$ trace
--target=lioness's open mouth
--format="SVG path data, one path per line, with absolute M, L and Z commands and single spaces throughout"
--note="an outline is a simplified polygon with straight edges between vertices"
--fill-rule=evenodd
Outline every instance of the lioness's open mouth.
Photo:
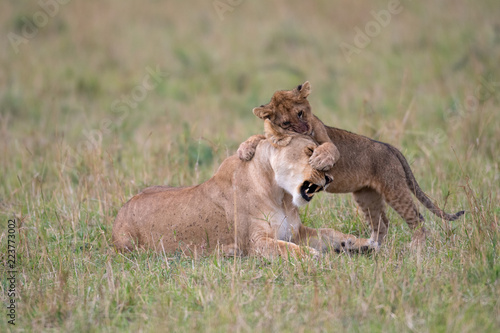
M 300 189 L 300 191 L 302 198 L 308 202 L 313 198 L 314 194 L 324 189 L 321 185 L 319 185 L 315 184 L 308 181 L 305 181 L 302 185 Z

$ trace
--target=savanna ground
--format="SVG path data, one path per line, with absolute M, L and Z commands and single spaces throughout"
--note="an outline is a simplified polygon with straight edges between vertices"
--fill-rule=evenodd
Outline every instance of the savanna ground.
M 500 6 L 497 1 L 402 1 L 402 10 L 377 29 L 372 11 L 388 10 L 388 1 L 277 1 L 273 2 L 227 1 L 207 1 L 74 1 L 52 8 L 45 22 L 38 1 L 3 1 L 0 13 L 0 134 L 1 310 L 0 331 L 343 331 L 492 332 L 500 330 L 499 158 L 500 148 Z M 409 248 L 410 229 L 389 209 L 390 233 L 380 252 L 373 255 L 325 254 L 319 261 L 284 259 L 271 262 L 257 258 L 224 258 L 216 254 L 195 260 L 175 254 L 116 254 L 110 245 L 112 223 L 121 204 L 144 187 L 155 184 L 190 185 L 209 179 L 223 159 L 235 152 L 239 144 L 252 134 L 261 133 L 264 125 L 250 110 L 268 101 L 275 90 L 291 88 L 308 79 L 312 84 L 311 105 L 323 122 L 393 144 L 405 153 L 423 190 L 449 212 L 466 209 L 465 217 L 449 224 L 422 210 L 432 235 L 421 252 Z M 305 225 L 330 227 L 365 237 L 370 234 L 350 195 L 319 195 L 301 212 Z M 16 218 L 15 326 L 8 323 L 8 220 Z M 343 42 L 355 47 L 355 27 L 365 31 L 366 24 L 371 29 L 369 41 L 358 40 L 358 47 L 347 60 L 340 46 Z

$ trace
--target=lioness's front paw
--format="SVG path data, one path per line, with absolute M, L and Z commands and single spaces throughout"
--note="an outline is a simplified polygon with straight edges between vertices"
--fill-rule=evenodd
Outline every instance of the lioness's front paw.
M 378 242 L 371 239 L 359 238 L 354 238 L 346 241 L 345 249 L 349 252 L 358 252 L 360 253 L 375 252 L 379 251 L 380 247 L 380 246 Z
M 380 243 L 377 241 L 370 239 L 368 240 L 367 251 L 373 251 L 378 252 L 380 249 Z
M 321 171 L 327 171 L 331 169 L 336 162 L 335 156 L 331 152 L 329 148 L 324 145 L 319 145 L 314 151 L 312 155 L 309 160 L 310 165 L 315 169 Z
M 311 247 L 305 247 L 305 249 L 304 249 L 309 258 L 313 259 L 314 260 L 318 260 L 320 258 L 321 254 L 319 251 Z

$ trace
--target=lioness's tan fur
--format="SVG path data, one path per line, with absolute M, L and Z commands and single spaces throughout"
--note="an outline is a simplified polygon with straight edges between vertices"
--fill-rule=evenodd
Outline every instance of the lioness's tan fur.
M 425 239 L 426 232 L 423 226 L 424 220 L 412 198 L 412 194 L 432 212 L 442 218 L 449 221 L 454 220 L 464 214 L 463 210 L 453 215 L 444 212 L 431 201 L 420 188 L 406 160 L 399 150 L 392 146 L 354 133 L 324 125 L 312 112 L 307 98 L 310 93 L 310 85 L 308 81 L 292 90 L 275 92 L 270 102 L 254 109 L 254 114 L 262 119 L 269 119 L 273 124 L 294 132 L 310 135 L 320 144 L 311 158 L 311 162 L 314 167 L 327 169 L 331 164 L 335 164 L 327 173 L 333 177 L 333 181 L 326 190 L 332 193 L 347 193 L 352 192 L 357 203 L 363 212 L 372 229 L 371 239 L 381 244 L 386 235 L 389 222 L 385 213 L 385 201 L 399 213 L 413 231 L 413 241 L 419 242 Z M 256 142 L 258 142 L 255 137 L 239 146 L 238 154 L 242 160 L 251 160 Z
M 113 244 L 120 251 L 147 248 L 170 253 L 180 249 L 188 254 L 210 252 L 218 247 L 227 254 L 261 255 L 268 258 L 289 254 L 296 257 L 301 257 L 308 252 L 313 255 L 330 248 L 337 250 L 345 249 L 349 250 L 356 249 L 365 250 L 376 248 L 378 244 L 330 229 L 312 229 L 301 224 L 297 206 L 306 203 L 298 188 L 306 181 L 322 187 L 328 182 L 325 174 L 312 168 L 308 161 L 317 145 L 309 137 L 300 135 L 283 135 L 273 131 L 268 140 L 260 138 L 252 162 L 243 162 L 236 155 L 226 159 L 212 178 L 199 185 L 181 188 L 162 186 L 150 187 L 132 198 L 120 210 L 114 223 L 112 235 Z

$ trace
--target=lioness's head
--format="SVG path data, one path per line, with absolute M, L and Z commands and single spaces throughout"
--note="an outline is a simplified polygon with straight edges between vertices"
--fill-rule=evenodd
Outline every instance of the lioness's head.
M 311 134 L 312 128 L 310 124 L 312 115 L 311 108 L 307 98 L 309 96 L 311 89 L 310 84 L 307 80 L 305 83 L 291 90 L 276 91 L 272 97 L 271 101 L 267 104 L 253 109 L 253 113 L 258 117 L 262 119 L 268 119 L 273 123 L 284 129 L 290 130 L 299 133 L 309 135 Z
M 273 148 L 273 152 L 270 158 L 270 162 L 275 174 L 275 180 L 280 187 L 293 196 L 293 205 L 300 206 L 307 204 L 314 196 L 318 192 L 324 189 L 332 180 L 330 176 L 311 167 L 309 160 L 318 144 L 307 136 L 295 134 L 289 134 L 266 118 L 265 123 L 265 131 L 267 139 L 271 144 Z

